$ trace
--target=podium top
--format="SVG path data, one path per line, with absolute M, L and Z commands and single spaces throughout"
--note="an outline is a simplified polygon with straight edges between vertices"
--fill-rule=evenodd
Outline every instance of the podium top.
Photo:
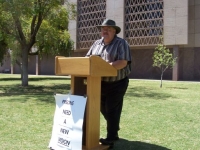
M 88 76 L 116 76 L 117 74 L 117 70 L 103 59 L 97 56 L 83 57 L 70 57 L 56 56 L 55 59 L 55 74 L 58 75 L 69 75 Z

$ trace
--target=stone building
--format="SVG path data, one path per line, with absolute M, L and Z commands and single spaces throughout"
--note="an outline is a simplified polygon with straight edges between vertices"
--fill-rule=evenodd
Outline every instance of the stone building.
M 107 18 L 115 20 L 117 25 L 120 26 L 122 30 L 118 36 L 127 40 L 131 48 L 133 58 L 131 78 L 155 79 L 159 79 L 160 73 L 158 69 L 152 66 L 153 61 L 152 56 L 156 45 L 160 43 L 160 36 L 164 36 L 164 44 L 174 53 L 174 57 L 178 57 L 177 61 L 173 69 L 167 70 L 164 74 L 164 79 L 179 80 L 200 80 L 200 4 L 200 0 L 69 0 L 72 2 L 77 4 L 77 20 L 70 22 L 69 29 L 71 34 L 71 38 L 75 41 L 75 51 L 74 56 L 84 56 L 87 51 L 94 41 L 100 37 L 99 32 L 95 26 L 101 24 L 105 18 Z
M 100 38 L 100 34 L 95 25 L 99 25 L 107 18 L 115 20 L 116 24 L 122 29 L 118 36 L 127 40 L 130 46 L 133 58 L 132 69 L 130 76 L 131 78 L 150 79 L 160 79 L 160 72 L 158 68 L 152 67 L 153 62 L 152 58 L 155 47 L 161 42 L 160 38 L 162 35 L 164 39 L 164 43 L 178 59 L 173 69 L 168 69 L 164 74 L 163 79 L 176 80 L 187 80 L 200 81 L 200 4 L 200 0 L 68 0 L 77 5 L 77 20 L 71 20 L 69 24 L 69 29 L 72 40 L 75 42 L 73 56 L 77 57 L 84 56 L 94 41 Z M 33 55 L 31 59 L 37 63 L 29 68 L 30 72 L 34 74 L 54 74 L 54 57 L 50 58 L 45 58 L 45 60 L 39 61 Z M 47 60 L 50 63 L 46 63 Z

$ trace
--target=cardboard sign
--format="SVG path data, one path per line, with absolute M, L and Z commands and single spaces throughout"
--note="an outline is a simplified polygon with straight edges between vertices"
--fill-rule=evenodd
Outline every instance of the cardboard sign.
M 57 150 L 82 150 L 82 130 L 84 114 L 86 103 L 86 98 L 82 96 L 71 95 L 57 94 L 55 96 L 56 104 L 56 108 L 54 116 L 54 121 L 53 126 L 51 139 L 49 144 L 49 148 Z

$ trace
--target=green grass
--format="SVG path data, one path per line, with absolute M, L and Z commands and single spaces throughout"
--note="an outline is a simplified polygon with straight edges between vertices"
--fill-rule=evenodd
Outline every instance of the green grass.
M 163 88 L 160 88 L 160 81 L 146 80 L 130 80 L 129 87 L 125 96 L 123 110 L 121 120 L 119 135 L 121 139 L 115 143 L 114 150 L 166 150 L 170 149 L 177 150 L 199 150 L 200 146 L 200 82 L 181 82 L 163 81 Z M 55 108 L 53 93 L 68 93 L 70 89 L 70 78 L 66 77 L 61 77 L 29 76 L 29 87 L 22 87 L 19 75 L 0 74 L 0 150 L 46 150 L 51 136 L 53 119 Z M 101 115 L 101 135 L 103 138 L 106 134 L 105 130 L 106 126 L 103 117 Z

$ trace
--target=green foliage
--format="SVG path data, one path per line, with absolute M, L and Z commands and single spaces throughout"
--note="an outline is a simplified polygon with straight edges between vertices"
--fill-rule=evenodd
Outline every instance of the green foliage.
M 3 63 L 4 56 L 7 54 L 8 45 L 6 39 L 6 35 L 4 31 L 0 29 L 0 65 L 4 64 Z M 3 11 L 2 13 L 2 8 L 0 5 L 0 13 L 1 11 L 0 16 L 0 28 L 3 23 L 3 19 L 4 21 L 5 19 L 8 20 L 8 15 L 6 15 Z
M 155 49 L 155 51 L 153 55 L 153 66 L 155 67 L 159 67 L 163 73 L 167 68 L 173 67 L 175 63 L 176 59 L 177 58 L 173 58 L 173 55 L 167 47 L 162 44 L 158 44 L 158 45 Z
M 0 66 L 1 64 L 2 66 L 4 57 L 7 53 L 7 48 L 8 48 L 6 43 L 4 38 L 3 40 L 2 37 L 1 36 L 2 36 L 0 32 Z
M 75 8 L 73 4 L 67 3 L 69 5 L 67 6 L 62 5 L 63 1 L 61 0 L 44 0 L 46 1 L 29 0 L 23 1 L 25 0 L 0 0 L 0 8 L 1 12 L 0 17 L 0 31 L 4 31 L 7 35 L 8 40 L 6 41 L 9 47 L 14 51 L 17 49 L 17 51 L 22 50 L 23 45 L 28 45 L 25 47 L 29 47 L 28 51 L 30 52 L 30 49 L 33 45 L 38 47 L 39 52 L 42 56 L 44 54 L 57 55 L 61 55 L 68 56 L 73 48 L 73 43 L 70 38 L 68 30 L 68 25 L 69 17 L 72 13 L 75 14 Z M 22 32 L 20 35 L 20 27 Z M 20 56 L 19 54 L 14 56 Z
M 16 41 L 17 42 L 12 43 L 9 45 L 10 49 L 10 53 L 12 57 L 11 58 L 11 62 L 14 66 L 14 64 L 18 64 L 20 67 L 22 60 L 21 62 L 22 57 L 22 53 L 20 44 Z
M 3 6 L 5 11 L 9 12 L 14 15 L 21 16 L 32 17 L 34 15 L 38 15 L 40 13 L 45 13 L 45 15 L 47 15 L 46 13 L 51 9 L 55 7 L 56 7 L 61 4 L 62 0 L 29 0 L 0 0 L 0 2 Z
M 69 56 L 70 54 L 70 52 L 73 48 L 73 43 L 70 39 L 70 35 L 67 29 L 68 29 L 68 12 L 67 12 L 65 7 L 63 6 L 59 6 L 59 8 L 55 9 L 53 9 L 46 19 L 43 22 L 40 29 L 38 34 L 36 38 L 37 41 L 36 45 L 39 49 L 40 50 L 39 52 L 42 56 L 43 54 L 58 55 Z
M 176 61 L 177 58 L 173 57 L 173 55 L 167 47 L 162 44 L 158 44 L 156 48 L 155 49 L 152 59 L 153 59 L 153 66 L 156 67 L 160 68 L 161 72 L 161 82 L 160 87 L 162 87 L 162 79 L 163 75 L 166 70 L 166 69 L 171 68 L 175 65 Z

